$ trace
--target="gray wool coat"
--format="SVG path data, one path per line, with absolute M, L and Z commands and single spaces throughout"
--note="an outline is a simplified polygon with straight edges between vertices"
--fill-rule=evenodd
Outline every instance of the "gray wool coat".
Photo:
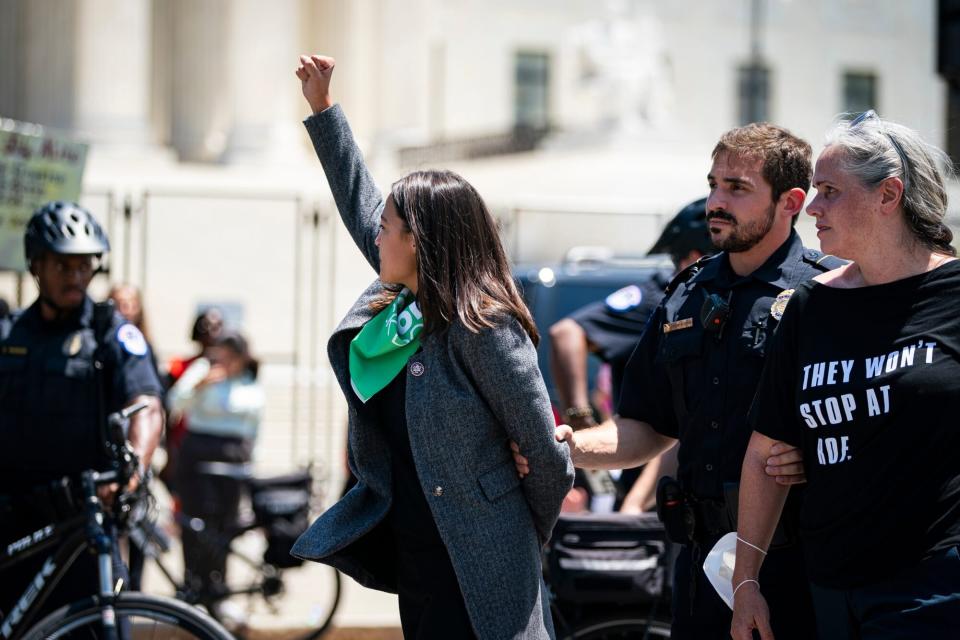
M 421 350 L 411 358 L 406 376 L 406 417 L 412 451 L 421 486 L 452 563 L 475 634 L 482 639 L 538 639 L 554 637 L 548 602 L 541 576 L 541 546 L 548 539 L 574 475 L 567 446 L 555 442 L 553 417 L 532 342 L 516 320 L 508 319 L 495 328 L 475 334 L 456 322 L 445 333 L 424 337 Z M 367 587 L 396 592 L 392 577 L 372 557 L 369 533 L 386 517 L 392 501 L 391 454 L 381 428 L 365 419 L 349 381 L 348 350 L 350 341 L 373 315 L 369 304 L 383 288 L 378 279 L 361 295 L 328 341 L 328 353 L 335 375 L 348 400 L 350 466 L 358 481 L 354 488 L 317 519 L 291 550 L 298 557 L 330 564 Z M 379 273 L 379 256 L 375 241 L 384 200 L 368 172 L 341 108 L 337 105 L 304 121 L 346 226 L 372 267 Z M 513 438 L 531 461 L 531 474 L 519 479 L 507 444 Z

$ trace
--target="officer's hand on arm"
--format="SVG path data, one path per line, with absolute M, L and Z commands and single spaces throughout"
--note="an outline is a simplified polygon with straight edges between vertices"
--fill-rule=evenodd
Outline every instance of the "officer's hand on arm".
M 648 423 L 619 416 L 616 416 L 600 425 L 575 431 L 570 425 L 562 424 L 555 428 L 554 434 L 557 441 L 568 444 L 574 465 L 579 468 L 594 469 L 616 469 L 636 467 L 646 463 L 674 445 L 678 441 L 655 431 Z M 517 470 L 522 477 L 530 472 L 529 461 L 521 453 L 516 443 L 511 441 L 510 445 Z
M 765 473 L 776 480 L 778 484 L 785 485 L 799 484 L 806 482 L 802 451 L 796 447 L 777 440 L 771 447 L 766 462 Z
M 516 469 L 518 474 L 521 479 L 525 477 L 529 472 L 529 460 L 520 453 L 519 446 L 515 441 L 511 440 L 510 439 L 509 444 L 515 464 Z
M 329 88 L 335 63 L 334 59 L 330 57 L 314 55 L 309 56 L 300 55 L 300 65 L 295 73 L 301 81 L 303 94 L 315 115 L 334 105 L 330 95 Z
M 672 446 L 677 440 L 661 434 L 647 423 L 618 415 L 595 427 L 574 431 L 567 425 L 559 425 L 554 432 L 558 442 L 568 442 L 575 467 L 591 469 L 614 469 L 631 468 L 645 464 Z

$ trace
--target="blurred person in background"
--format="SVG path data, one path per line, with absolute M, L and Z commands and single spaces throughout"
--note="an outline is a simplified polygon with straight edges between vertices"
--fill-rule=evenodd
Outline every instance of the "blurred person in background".
M 216 340 L 224 329 L 224 319 L 222 311 L 216 307 L 209 307 L 199 312 L 195 318 L 190 333 L 190 340 L 198 346 L 198 351 L 191 356 L 171 358 L 167 364 L 167 387 L 172 386 L 189 366 L 195 360 L 205 355 L 206 351 Z
M 144 311 L 141 294 L 138 288 L 130 284 L 114 284 L 108 293 L 108 299 L 113 301 L 117 312 L 140 331 L 150 348 L 151 361 L 159 379 L 159 372 L 157 365 L 156 354 L 151 342 Z M 135 545 L 127 545 L 127 554 L 129 571 L 130 589 L 137 592 L 141 589 L 142 575 L 145 558 L 139 547 Z M 150 472 L 147 468 L 148 478 Z
M 549 538 L 574 475 L 567 451 L 553 439 L 554 420 L 536 356 L 537 330 L 512 278 L 494 220 L 476 190 L 458 175 L 445 171 L 414 172 L 395 182 L 385 199 L 370 176 L 341 107 L 334 104 L 328 89 L 335 65 L 332 58 L 302 56 L 296 73 L 313 114 L 304 121 L 347 229 L 378 277 L 356 302 L 328 341 L 328 355 L 349 406 L 349 459 L 358 483 L 313 523 L 292 549 L 295 556 L 331 564 L 367 587 L 397 593 L 404 636 L 411 639 L 484 638 L 552 638 L 549 596 L 542 580 L 541 547 Z M 512 464 L 507 438 L 523 443 L 541 467 L 521 480 Z
M 224 321 L 222 312 L 216 306 L 202 310 L 196 317 L 191 328 L 190 338 L 198 347 L 198 351 L 189 357 L 174 357 L 168 362 L 167 374 L 164 378 L 165 386 L 168 389 L 176 383 L 190 365 L 198 359 L 205 356 L 208 350 L 224 330 Z M 179 509 L 179 494 L 176 483 L 177 474 L 176 470 L 181 445 L 186 433 L 186 417 L 182 414 L 178 416 L 169 415 L 165 437 L 165 449 L 167 456 L 164 468 L 158 474 L 174 498 L 175 509 Z
M 155 352 L 152 347 L 151 335 L 148 329 L 140 289 L 130 284 L 123 283 L 112 286 L 107 297 L 114 302 L 116 309 L 125 319 L 138 328 L 151 348 L 151 354 L 153 365 L 159 376 Z
M 770 640 L 780 612 L 767 606 L 769 591 L 761 569 L 789 489 L 765 477 L 766 451 L 778 439 L 802 448 L 807 479 L 800 529 L 820 639 L 831 640 L 914 638 L 945 640 L 960 636 L 960 431 L 956 422 L 960 400 L 960 266 L 945 217 L 948 203 L 944 172 L 950 165 L 948 157 L 911 130 L 867 112 L 852 120 L 841 120 L 829 135 L 812 180 L 817 193 L 806 212 L 815 218 L 822 249 L 850 259 L 851 263 L 801 284 L 791 297 L 770 347 L 748 424 L 754 429 L 743 463 L 734 585 L 734 620 L 730 635 L 739 640 L 749 640 L 757 628 L 763 640 Z
M 209 472 L 204 463 L 226 462 L 239 465 L 250 462 L 263 415 L 265 396 L 258 379 L 258 362 L 251 355 L 247 341 L 239 332 L 224 331 L 215 339 L 202 356 L 196 358 L 168 391 L 166 401 L 171 415 L 184 417 L 187 430 L 180 450 L 176 481 L 179 491 L 181 508 L 187 522 L 195 518 L 203 520 L 203 535 L 217 538 L 237 522 L 242 486 L 237 479 Z M 214 597 L 225 588 L 226 549 L 211 549 L 190 525 L 181 528 L 186 584 L 202 596 Z
M 588 401 L 587 380 L 587 354 L 594 354 L 609 366 L 612 404 L 618 402 L 624 368 L 652 314 L 659 304 L 670 280 L 657 272 L 647 280 L 626 287 L 611 294 L 604 300 L 585 305 L 549 328 L 551 372 L 560 398 L 563 421 L 575 429 L 596 426 L 595 409 Z M 679 272 L 715 251 L 710 239 L 705 214 L 706 198 L 685 205 L 664 228 L 647 255 L 666 254 L 671 256 L 675 269 Z M 642 467 L 610 471 L 618 493 L 614 508 L 625 513 L 642 513 L 655 505 L 655 487 L 660 476 L 674 474 L 676 470 L 676 449 L 672 448 Z M 587 482 L 581 477 L 589 471 L 578 470 L 578 488 Z

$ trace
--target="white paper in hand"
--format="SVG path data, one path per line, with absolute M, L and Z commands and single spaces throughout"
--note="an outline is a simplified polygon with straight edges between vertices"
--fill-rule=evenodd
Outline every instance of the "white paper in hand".
M 732 581 L 736 558 L 736 552 L 737 536 L 736 532 L 730 532 L 719 539 L 707 556 L 703 564 L 703 569 L 711 584 L 725 603 L 733 610 L 733 588 Z

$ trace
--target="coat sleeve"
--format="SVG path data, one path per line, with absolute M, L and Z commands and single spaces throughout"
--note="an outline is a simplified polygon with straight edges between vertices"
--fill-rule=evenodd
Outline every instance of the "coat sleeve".
M 463 337 L 461 355 L 464 367 L 479 392 L 511 439 L 518 443 L 521 451 L 530 460 L 530 472 L 523 481 L 522 486 L 541 540 L 548 540 L 559 514 L 563 499 L 573 485 L 574 471 L 568 446 L 557 442 L 554 437 L 555 424 L 548 395 L 538 365 L 536 350 L 520 323 L 513 319 L 476 334 L 460 326 Z
M 367 167 L 342 108 L 337 104 L 319 113 L 309 116 L 304 123 L 324 171 L 340 215 L 355 242 L 371 266 L 379 273 L 380 260 L 375 241 L 379 228 L 379 221 L 385 202 Z
M 190 407 L 196 400 L 196 387 L 208 374 L 211 367 L 210 362 L 206 358 L 200 357 L 193 361 L 168 391 L 166 397 L 167 409 L 174 415 L 182 413 Z

